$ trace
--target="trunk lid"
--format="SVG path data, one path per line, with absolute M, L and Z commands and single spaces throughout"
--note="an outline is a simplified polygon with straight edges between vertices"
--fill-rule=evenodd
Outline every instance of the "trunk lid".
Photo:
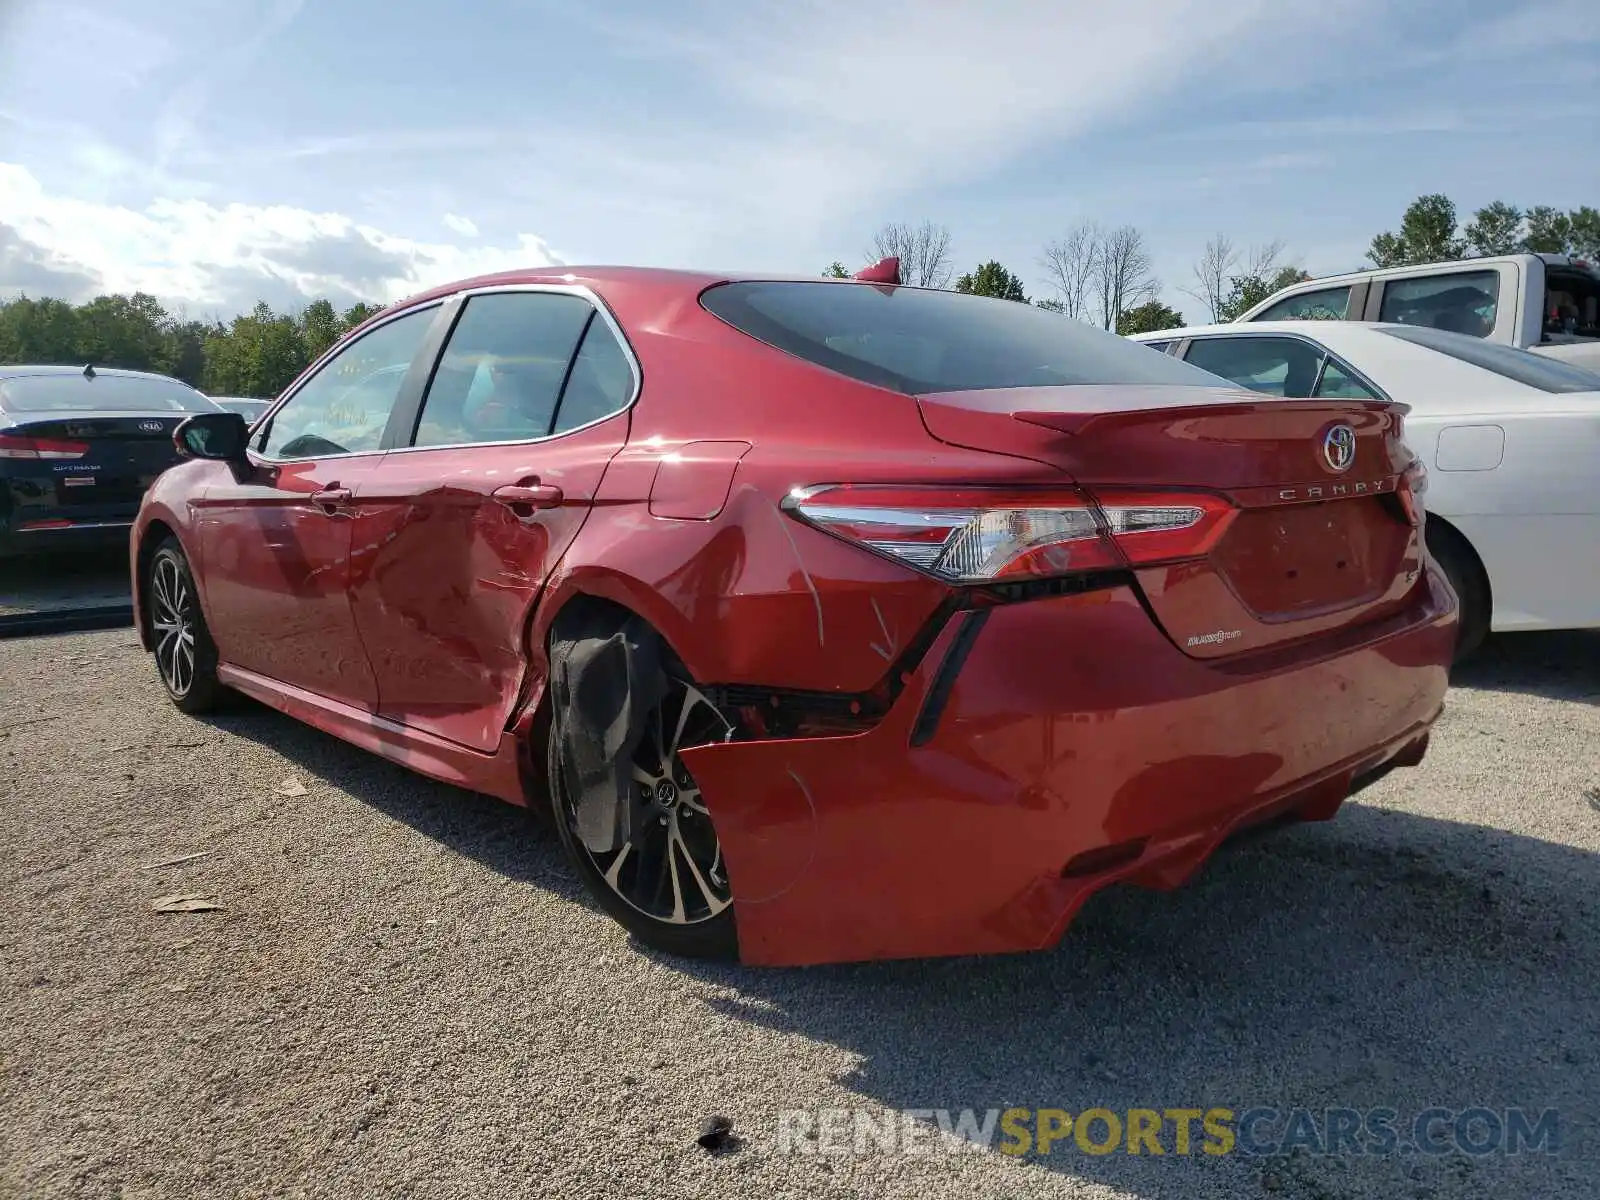
M 1225 495 L 1238 511 L 1204 558 L 1134 569 L 1135 576 L 1156 621 L 1179 648 L 1195 658 L 1222 658 L 1383 618 L 1403 606 L 1421 574 L 1422 544 L 1408 470 L 1413 457 L 1400 439 L 1404 406 L 1379 401 L 1287 400 L 1230 388 L 1085 386 L 1027 388 L 918 396 L 929 433 L 951 444 L 1027 457 L 1059 468 L 1092 496 L 1115 489 L 1177 494 L 1195 490 Z
M 57 505 L 83 511 L 86 520 L 92 510 L 134 508 L 160 473 L 181 460 L 172 440 L 175 429 L 190 413 L 111 413 L 91 411 L 42 414 L 13 414 L 11 423 L 0 429 L 0 436 L 82 448 L 74 457 L 7 459 L 10 473 L 28 475 L 53 492 Z

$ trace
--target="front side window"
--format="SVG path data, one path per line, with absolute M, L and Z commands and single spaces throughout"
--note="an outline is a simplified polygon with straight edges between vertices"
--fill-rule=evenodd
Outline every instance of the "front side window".
M 1140 343 L 1148 348 L 1164 354 L 1168 353 L 1173 343 L 1170 341 L 1147 341 Z
M 1526 386 L 1549 393 L 1600 392 L 1600 374 L 1546 356 L 1515 348 L 1427 328 L 1384 328 L 1383 333 L 1424 347 Z
M 281 459 L 316 458 L 339 454 L 376 452 L 410 367 L 427 334 L 438 309 L 430 307 L 405 314 L 380 325 L 337 353 L 275 413 L 260 438 L 259 447 L 266 456 Z
M 1223 336 L 1197 339 L 1190 344 L 1186 362 L 1248 389 L 1279 397 L 1308 398 L 1315 387 L 1322 354 L 1310 344 L 1295 338 L 1262 336 L 1258 337 Z
M 1437 329 L 1480 338 L 1487 337 L 1493 330 L 1496 321 L 1500 276 L 1498 271 L 1453 272 L 1384 282 L 1378 321 Z
M 586 299 L 569 293 L 505 292 L 469 297 L 448 340 L 423 402 L 413 444 L 420 447 L 522 441 L 546 437 L 552 432 L 559 400 L 577 347 L 595 310 Z
M 1349 286 L 1300 293 L 1281 300 L 1253 318 L 1257 321 L 1286 320 L 1342 320 L 1346 318 L 1351 291 Z
M 1162 384 L 1215 387 L 1217 381 L 1171 357 L 1147 352 L 1143 346 L 1111 333 L 1028 304 L 939 290 L 871 285 L 789 281 L 748 281 L 717 285 L 702 295 L 702 306 L 732 327 L 777 349 L 857 381 L 912 395 L 967 390 L 1098 384 Z

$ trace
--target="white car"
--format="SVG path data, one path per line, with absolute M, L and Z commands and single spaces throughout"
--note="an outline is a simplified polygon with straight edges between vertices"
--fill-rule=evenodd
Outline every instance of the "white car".
M 1451 581 L 1462 603 L 1460 658 L 1471 653 L 1487 633 L 1600 627 L 1600 374 L 1542 355 L 1439 329 L 1401 324 L 1290 320 L 1216 325 L 1132 335 L 1137 340 L 1255 391 L 1292 398 L 1381 398 L 1408 404 L 1404 437 L 1428 469 L 1426 536 L 1429 551 Z

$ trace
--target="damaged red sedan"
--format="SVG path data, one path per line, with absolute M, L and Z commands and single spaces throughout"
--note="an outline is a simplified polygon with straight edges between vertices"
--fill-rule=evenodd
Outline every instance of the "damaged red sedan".
M 1027 950 L 1053 945 L 1090 893 L 1118 881 L 1168 889 L 1189 878 L 1229 834 L 1271 819 L 1323 820 L 1383 771 L 1420 762 L 1441 706 L 1455 637 L 1455 600 L 1422 547 L 1424 475 L 1402 440 L 1403 407 L 1371 400 L 1266 398 L 1134 343 L 1027 304 L 865 280 L 821 281 L 644 270 L 553 268 L 468 280 L 395 305 L 353 332 L 306 372 L 250 430 L 234 413 L 193 416 L 176 437 L 190 460 L 163 474 L 144 499 L 131 544 L 140 633 L 174 702 L 200 713 L 233 689 L 432 777 L 547 812 L 593 898 L 646 945 L 779 965 Z

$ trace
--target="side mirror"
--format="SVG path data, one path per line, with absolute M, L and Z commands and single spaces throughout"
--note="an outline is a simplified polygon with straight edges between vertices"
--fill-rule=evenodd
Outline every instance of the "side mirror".
M 179 424 L 173 434 L 174 443 L 180 455 L 187 458 L 197 458 L 241 463 L 245 461 L 249 432 L 249 428 L 243 416 L 232 412 L 196 413 Z

